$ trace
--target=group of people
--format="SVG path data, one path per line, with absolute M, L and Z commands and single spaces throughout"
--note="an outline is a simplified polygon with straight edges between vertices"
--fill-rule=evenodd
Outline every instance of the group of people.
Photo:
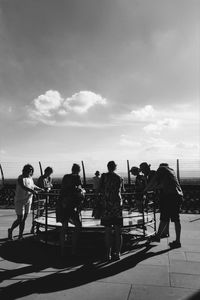
M 153 241 L 160 242 L 161 237 L 169 237 L 169 225 L 170 221 L 174 222 L 175 228 L 176 239 L 168 244 L 172 248 L 177 248 L 181 247 L 180 237 L 181 233 L 181 228 L 179 212 L 183 199 L 183 192 L 179 182 L 173 169 L 169 167 L 168 163 L 161 163 L 156 171 L 150 169 L 150 165 L 145 162 L 141 163 L 139 168 L 133 166 L 130 171 L 136 178 L 135 182 L 136 192 L 136 202 L 139 210 L 141 210 L 141 207 L 146 196 L 144 195 L 150 191 L 154 191 L 159 201 L 160 218 L 160 222 L 158 230 L 155 236 L 150 240 Z
M 51 174 L 53 173 L 53 169 L 51 167 L 47 167 L 44 171 L 44 174 L 39 177 L 37 185 L 34 183 L 33 178 L 34 169 L 32 165 L 28 164 L 22 168 L 22 174 L 18 177 L 16 185 L 15 197 L 14 201 L 15 203 L 15 209 L 17 218 L 8 230 L 8 238 L 12 241 L 13 230 L 19 226 L 19 234 L 18 238 L 22 240 L 26 220 L 31 208 L 32 203 L 33 195 L 35 195 L 39 192 L 45 191 L 49 191 L 52 187 L 52 181 Z
M 179 215 L 179 210 L 183 195 L 181 188 L 174 171 L 167 163 L 162 163 L 156 171 L 151 170 L 148 163 L 144 162 L 138 167 L 132 167 L 129 172 L 135 176 L 136 200 L 138 206 L 138 210 L 141 211 L 141 204 L 147 192 L 154 190 L 158 193 L 160 209 L 160 222 L 158 230 L 153 240 L 159 242 L 164 232 L 168 231 L 170 220 L 175 223 L 176 240 L 170 243 L 170 247 L 175 248 L 181 247 L 180 239 L 181 227 Z M 122 236 L 121 229 L 123 225 L 123 218 L 122 211 L 123 207 L 122 202 L 123 178 L 116 173 L 117 166 L 114 161 L 107 162 L 107 171 L 100 176 L 98 170 L 95 174 L 94 183 L 94 192 L 96 196 L 101 194 L 101 200 L 103 203 L 103 210 L 101 214 L 101 223 L 105 228 L 105 260 L 119 260 L 122 243 Z M 61 185 L 60 196 L 56 206 L 56 220 L 62 223 L 60 234 L 61 255 L 65 254 L 64 248 L 65 236 L 69 222 L 75 225 L 72 236 L 72 256 L 77 254 L 79 238 L 81 230 L 80 209 L 80 205 L 86 192 L 83 188 L 80 175 L 81 167 L 77 164 L 73 164 L 70 174 L 64 175 Z M 52 187 L 51 175 L 54 170 L 50 167 L 46 168 L 44 174 L 38 180 L 37 186 L 35 185 L 32 178 L 34 170 L 31 165 L 25 165 L 22 171 L 22 175 L 18 176 L 15 198 L 15 207 L 17 218 L 8 230 L 8 238 L 12 240 L 12 232 L 19 225 L 19 238 L 22 238 L 26 218 L 30 210 L 33 195 L 39 191 L 49 191 Z

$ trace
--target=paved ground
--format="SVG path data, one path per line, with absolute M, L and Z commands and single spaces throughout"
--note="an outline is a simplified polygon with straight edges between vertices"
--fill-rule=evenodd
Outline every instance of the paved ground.
M 144 244 L 133 247 L 131 251 L 123 255 L 121 260 L 117 262 L 108 264 L 102 264 L 90 256 L 73 259 L 69 256 L 61 259 L 57 248 L 52 246 L 46 246 L 34 240 L 28 233 L 23 241 L 7 241 L 7 229 L 13 221 L 15 217 L 14 210 L 0 210 L 0 299 L 24 299 L 37 300 L 41 299 L 98 300 L 107 300 L 111 299 L 118 300 L 157 300 L 200 299 L 200 215 L 181 215 L 182 227 L 182 248 L 174 250 L 170 250 L 168 246 L 169 240 L 173 240 L 174 234 L 173 223 L 170 229 L 171 233 L 170 239 L 163 239 L 160 244 L 154 243 L 147 248 Z M 31 215 L 26 225 L 26 232 L 30 231 L 31 223 Z

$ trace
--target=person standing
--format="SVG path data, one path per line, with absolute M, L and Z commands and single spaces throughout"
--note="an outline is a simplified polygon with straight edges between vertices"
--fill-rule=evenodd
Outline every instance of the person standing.
M 101 197 L 99 192 L 100 182 L 100 172 L 98 170 L 95 172 L 95 176 L 93 178 L 93 187 L 94 199 L 93 206 L 92 217 L 96 218 L 94 219 L 99 219 L 101 217 L 102 211 L 102 204 Z
M 160 200 L 160 222 L 159 227 L 157 233 L 154 240 L 159 242 L 163 232 L 164 232 L 170 221 L 174 222 L 175 228 L 176 239 L 168 244 L 172 248 L 177 248 L 181 247 L 180 237 L 181 235 L 181 226 L 179 213 L 181 204 L 183 199 L 183 193 L 180 185 L 173 169 L 168 166 L 170 165 L 166 164 L 161 164 L 157 170 L 155 175 L 152 179 L 147 186 L 144 191 L 144 193 L 153 188 L 157 188 L 160 192 L 159 196 Z
M 130 172 L 134 177 L 135 175 L 135 196 L 136 206 L 140 214 L 141 213 L 143 212 L 143 191 L 145 187 L 145 182 L 144 175 L 141 175 L 140 173 L 140 169 L 137 167 L 131 167 Z
M 60 197 L 60 216 L 57 217 L 57 221 L 61 221 L 62 225 L 60 237 L 61 249 L 61 255 L 64 256 L 64 250 L 65 234 L 68 228 L 69 220 L 75 227 L 72 236 L 72 255 L 76 255 L 77 251 L 78 242 L 82 225 L 81 222 L 79 209 L 81 202 L 84 197 L 85 191 L 82 187 L 81 179 L 79 174 L 81 170 L 79 164 L 73 164 L 71 174 L 67 174 L 63 177 L 61 186 Z
M 154 176 L 156 172 L 155 170 L 151 170 L 151 165 L 146 162 L 142 162 L 139 167 L 139 170 L 144 174 L 144 178 L 147 185 L 148 184 Z
M 46 191 L 50 191 L 53 186 L 52 181 L 51 174 L 53 173 L 53 169 L 51 167 L 47 167 L 44 171 L 44 174 L 39 177 L 38 180 L 37 185 L 42 188 Z
M 104 211 L 102 216 L 101 223 L 105 228 L 105 236 L 106 256 L 106 260 L 120 260 L 120 255 L 122 240 L 121 228 L 123 224 L 122 209 L 122 202 L 121 191 L 123 187 L 123 179 L 119 175 L 115 173 L 117 166 L 114 161 L 109 161 L 107 165 L 108 171 L 107 173 L 103 173 L 101 177 L 100 186 L 100 190 L 102 194 L 104 206 Z M 112 239 L 112 230 L 114 235 L 114 239 Z
M 17 215 L 17 219 L 13 222 L 12 226 L 8 229 L 8 239 L 12 240 L 12 234 L 14 229 L 19 226 L 19 234 L 18 239 L 22 239 L 25 225 L 25 222 L 30 211 L 32 202 L 33 194 L 37 194 L 37 190 L 40 191 L 44 190 L 35 185 L 32 177 L 34 172 L 34 168 L 29 164 L 28 164 L 23 167 L 22 173 L 18 178 L 16 186 L 15 199 L 14 197 L 15 209 Z

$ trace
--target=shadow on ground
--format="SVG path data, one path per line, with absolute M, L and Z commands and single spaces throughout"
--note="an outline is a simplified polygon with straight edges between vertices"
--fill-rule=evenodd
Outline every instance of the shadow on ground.
M 155 245 L 136 245 L 130 250 L 128 255 L 124 255 L 121 260 L 113 263 L 103 263 L 101 259 L 101 254 L 89 255 L 85 255 L 88 253 L 83 253 L 83 257 L 73 258 L 67 253 L 65 258 L 61 259 L 59 255 L 59 249 L 55 247 L 42 244 L 36 241 L 32 238 L 27 238 L 21 241 L 6 242 L 2 240 L 0 242 L 0 255 L 3 259 L 20 264 L 28 264 L 28 266 L 24 266 L 13 270 L 2 270 L 0 274 L 0 282 L 14 278 L 18 276 L 25 277 L 22 279 L 18 279 L 18 282 L 13 284 L 8 285 L 0 290 L 0 295 L 1 299 L 17 299 L 21 297 L 33 294 L 49 293 L 73 288 L 104 278 L 115 275 L 127 270 L 135 267 L 140 262 L 147 259 L 170 251 L 169 248 L 161 251 L 155 252 L 150 251 Z M 50 274 L 48 271 L 46 276 L 45 270 L 51 267 Z M 30 273 L 38 273 L 37 275 L 33 274 L 32 278 Z M 28 278 L 24 275 L 28 274 Z

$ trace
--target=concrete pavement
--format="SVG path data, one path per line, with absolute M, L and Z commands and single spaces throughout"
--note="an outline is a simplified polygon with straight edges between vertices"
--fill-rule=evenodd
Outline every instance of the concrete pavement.
M 182 248 L 171 250 L 168 246 L 168 242 L 174 239 L 174 231 L 173 224 L 170 225 L 171 238 L 162 239 L 160 243 L 152 243 L 148 248 L 142 243 L 138 244 L 128 252 L 123 254 L 121 260 L 117 262 L 106 264 L 101 262 L 93 256 L 89 256 L 85 255 L 76 259 L 67 255 L 64 259 L 60 257 L 58 247 L 46 245 L 34 240 L 29 234 L 31 226 L 31 214 L 28 218 L 25 231 L 27 234 L 24 240 L 7 241 L 7 230 L 15 218 L 15 214 L 14 210 L 0 210 L 0 299 L 19 299 L 34 300 L 45 299 L 94 300 L 103 299 L 107 300 L 111 299 L 118 300 L 157 300 L 200 299 L 200 215 L 181 215 L 182 231 Z M 15 233 L 17 234 L 18 228 Z

